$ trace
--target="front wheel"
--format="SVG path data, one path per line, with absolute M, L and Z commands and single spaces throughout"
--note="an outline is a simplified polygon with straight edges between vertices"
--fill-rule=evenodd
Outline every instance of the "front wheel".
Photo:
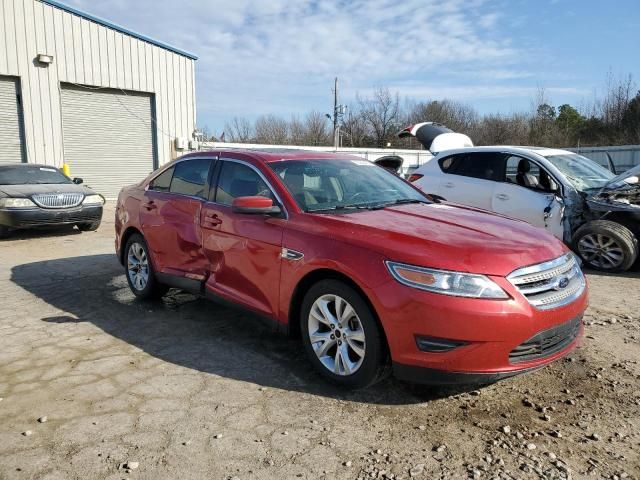
M 352 389 L 363 388 L 373 384 L 382 379 L 388 371 L 388 357 L 385 339 L 372 311 L 360 294 L 351 287 L 337 280 L 323 280 L 311 287 L 304 299 L 301 311 L 301 330 L 304 345 L 310 359 L 316 368 L 324 377 L 341 386 Z
M 144 299 L 159 298 L 167 292 L 168 288 L 157 281 L 153 267 L 151 263 L 147 244 L 142 235 L 138 234 L 134 234 L 128 240 L 125 247 L 125 263 L 126 275 L 129 286 L 133 293 L 138 297 Z
M 595 220 L 584 225 L 577 230 L 573 237 L 573 247 L 588 266 L 601 271 L 616 272 L 626 271 L 634 264 L 638 256 L 638 241 L 633 233 L 627 228 L 619 223 L 607 220 Z

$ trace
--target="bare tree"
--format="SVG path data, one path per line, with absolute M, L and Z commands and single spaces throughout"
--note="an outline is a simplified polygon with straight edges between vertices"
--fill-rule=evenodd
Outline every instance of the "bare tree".
M 265 115 L 258 118 L 255 123 L 255 139 L 256 143 L 283 145 L 289 143 L 289 125 L 286 120 L 274 115 Z
M 445 99 L 441 101 L 435 101 L 421 102 L 413 106 L 409 113 L 408 124 L 427 121 L 440 123 L 456 132 L 465 133 L 472 129 L 478 121 L 478 114 L 471 106 L 451 100 Z
M 231 122 L 225 124 L 225 131 L 231 141 L 235 143 L 247 143 L 251 141 L 253 136 L 253 129 L 250 121 L 245 118 L 234 117 Z
M 605 94 L 601 104 L 601 117 L 603 121 L 611 126 L 615 129 L 619 129 L 622 125 L 624 115 L 635 92 L 635 86 L 631 74 L 625 77 L 615 78 L 611 72 L 608 72 L 607 77 Z
M 321 146 L 326 145 L 330 145 L 332 141 L 328 126 L 328 121 L 325 115 L 317 111 L 311 111 L 305 118 L 304 124 L 305 136 L 305 145 Z
M 344 146 L 353 147 L 363 147 L 367 145 L 368 129 L 367 123 L 361 112 L 349 110 L 348 114 L 343 118 L 340 129 L 342 136 Z
M 399 97 L 398 93 L 392 94 L 388 88 L 378 88 L 373 93 L 371 98 L 356 97 L 362 114 L 364 119 L 370 128 L 376 146 L 380 148 L 385 147 L 387 143 L 399 128 Z

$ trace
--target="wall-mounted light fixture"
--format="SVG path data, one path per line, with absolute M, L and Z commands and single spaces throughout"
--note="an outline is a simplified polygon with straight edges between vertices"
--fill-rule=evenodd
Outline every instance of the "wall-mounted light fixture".
M 42 54 L 38 54 L 37 57 L 38 62 L 42 64 L 48 64 L 46 65 L 53 63 L 53 61 L 54 57 L 52 55 Z

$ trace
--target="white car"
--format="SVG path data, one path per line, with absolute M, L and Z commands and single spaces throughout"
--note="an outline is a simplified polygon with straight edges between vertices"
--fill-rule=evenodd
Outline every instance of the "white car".
M 492 146 L 451 149 L 439 153 L 431 160 L 414 171 L 409 179 L 414 185 L 435 198 L 488 210 L 521 220 L 546 229 L 572 247 L 589 266 L 606 271 L 625 271 L 634 264 L 638 256 L 638 239 L 640 235 L 640 165 L 617 177 L 611 172 L 589 159 L 569 151 L 545 148 L 528 147 Z

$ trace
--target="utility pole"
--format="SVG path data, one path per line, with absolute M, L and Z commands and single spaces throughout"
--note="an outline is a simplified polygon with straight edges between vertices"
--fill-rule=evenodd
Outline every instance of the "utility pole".
M 333 121 L 334 144 L 334 148 L 338 149 L 339 145 L 339 134 L 338 111 L 338 79 L 336 76 L 334 84 L 334 98 Z

